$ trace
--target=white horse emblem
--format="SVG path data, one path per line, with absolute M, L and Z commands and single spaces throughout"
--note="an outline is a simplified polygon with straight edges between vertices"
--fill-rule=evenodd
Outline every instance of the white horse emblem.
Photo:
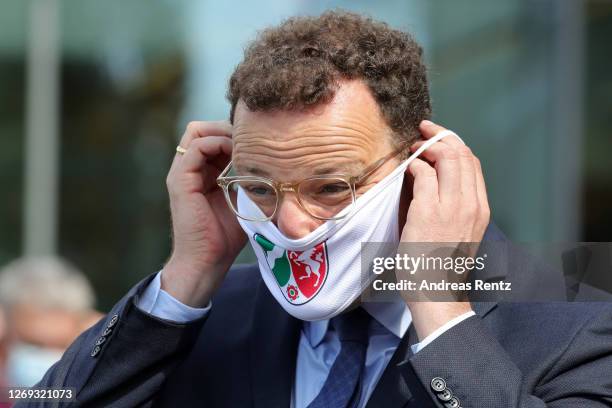
M 299 255 L 295 252 L 291 252 L 291 258 L 294 263 L 303 265 L 307 275 L 300 276 L 299 279 L 301 280 L 306 278 L 310 278 L 314 274 L 316 277 L 316 281 L 312 287 L 316 287 L 319 285 L 320 277 L 320 269 L 324 262 L 323 257 L 323 253 L 320 251 L 316 251 L 316 248 L 312 249 L 314 250 L 301 252 Z M 315 252 L 313 260 L 313 252 Z

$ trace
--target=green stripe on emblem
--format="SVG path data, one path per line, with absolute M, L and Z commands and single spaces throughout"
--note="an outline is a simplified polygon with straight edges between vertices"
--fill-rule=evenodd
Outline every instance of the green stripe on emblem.
M 290 266 L 289 262 L 285 253 L 283 253 L 283 256 L 276 259 L 272 270 L 276 278 L 278 283 L 281 287 L 285 286 L 288 282 L 290 277 Z
M 289 262 L 285 251 L 278 248 L 270 241 L 261 235 L 257 233 L 254 237 L 256 242 L 260 245 L 265 252 L 266 258 L 279 285 L 279 286 L 284 287 L 289 282 L 291 270 Z

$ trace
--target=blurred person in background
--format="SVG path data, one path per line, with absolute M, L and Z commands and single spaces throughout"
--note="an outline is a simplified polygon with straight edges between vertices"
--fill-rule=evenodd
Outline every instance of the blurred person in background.
M 6 321 L 4 311 L 0 306 L 0 389 L 7 386 L 7 380 L 5 376 L 5 371 L 6 351 Z M 11 406 L 11 404 L 4 402 L 0 399 L 0 408 L 7 408 Z M 2 394 L 0 392 L 0 397 Z
M 78 335 L 101 316 L 93 310 L 95 298 L 89 282 L 81 272 L 64 260 L 48 257 L 41 258 L 25 258 L 14 261 L 3 268 L 0 272 L 0 304 L 5 315 L 4 325 L 0 315 L 0 384 L 12 386 L 31 386 L 40 380 L 46 371 L 61 358 L 63 352 Z
M 4 367 L 5 367 L 6 355 L 7 350 L 6 349 L 6 320 L 4 311 L 2 307 L 0 307 L 0 387 L 5 386 L 7 382 L 6 379 Z

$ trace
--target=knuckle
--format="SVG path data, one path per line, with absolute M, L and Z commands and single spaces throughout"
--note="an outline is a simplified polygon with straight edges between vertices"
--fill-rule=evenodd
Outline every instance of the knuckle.
M 464 215 L 470 218 L 476 218 L 479 214 L 479 207 L 478 203 L 473 201 L 469 201 L 462 206 L 462 211 Z
M 457 160 L 459 157 L 458 152 L 451 148 L 447 148 L 443 150 L 442 149 L 441 155 L 443 159 L 448 160 Z
M 174 183 L 171 179 L 167 179 L 166 182 L 166 186 L 169 196 L 172 197 L 176 195 L 175 186 L 174 188 Z
M 488 205 L 485 205 L 481 206 L 481 215 L 484 220 L 488 223 L 489 219 L 490 221 L 491 212 L 490 208 Z
M 192 140 L 191 145 L 195 151 L 199 151 L 202 155 L 207 156 L 210 154 L 209 151 L 211 146 L 215 146 L 219 142 L 215 138 L 207 137 L 199 137 L 201 138 L 196 138 Z
M 467 145 L 463 145 L 459 147 L 458 148 L 459 155 L 460 155 L 463 157 L 471 158 L 473 155 L 472 151 Z
M 194 134 L 198 132 L 197 131 L 199 127 L 200 122 L 195 121 L 191 121 L 187 124 L 186 128 L 186 132 L 190 134 Z
M 191 141 L 190 147 L 192 146 L 196 148 L 196 149 L 200 147 L 204 144 L 210 143 L 209 142 L 209 138 L 202 137 L 204 138 L 196 138 Z

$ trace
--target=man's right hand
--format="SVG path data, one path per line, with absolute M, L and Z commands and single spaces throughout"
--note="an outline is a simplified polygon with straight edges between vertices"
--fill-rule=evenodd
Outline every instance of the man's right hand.
M 228 121 L 194 122 L 189 123 L 179 145 L 188 151 L 184 154 L 176 153 L 166 181 L 169 192 L 173 235 L 173 250 L 161 276 L 161 288 L 181 302 L 192 307 L 202 307 L 206 305 L 222 281 L 237 255 L 246 243 L 246 237 L 231 209 L 226 204 L 223 191 L 216 185 L 216 179 L 231 159 L 232 147 L 232 128 Z

